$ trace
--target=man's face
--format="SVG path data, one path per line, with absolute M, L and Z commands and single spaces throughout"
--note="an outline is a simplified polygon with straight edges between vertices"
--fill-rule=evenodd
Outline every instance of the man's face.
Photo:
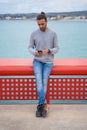
M 42 20 L 37 20 L 37 23 L 41 31 L 45 31 L 47 26 L 47 21 L 44 19 L 40 19 Z

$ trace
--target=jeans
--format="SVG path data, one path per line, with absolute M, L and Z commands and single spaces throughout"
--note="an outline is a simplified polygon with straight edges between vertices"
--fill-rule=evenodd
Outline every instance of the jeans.
M 34 58 L 33 64 L 34 72 L 36 80 L 36 86 L 38 94 L 39 102 L 38 104 L 41 105 L 39 104 L 44 104 L 45 103 L 45 99 L 47 90 L 48 79 L 51 71 L 52 69 L 53 63 L 44 63 L 39 61 L 35 59 Z

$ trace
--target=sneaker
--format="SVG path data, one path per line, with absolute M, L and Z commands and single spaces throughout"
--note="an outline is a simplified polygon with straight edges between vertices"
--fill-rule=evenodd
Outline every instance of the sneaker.
M 41 117 L 42 115 L 42 105 L 39 105 L 37 106 L 36 117 Z
M 46 117 L 48 113 L 48 108 L 47 104 L 43 104 L 42 109 L 42 117 Z

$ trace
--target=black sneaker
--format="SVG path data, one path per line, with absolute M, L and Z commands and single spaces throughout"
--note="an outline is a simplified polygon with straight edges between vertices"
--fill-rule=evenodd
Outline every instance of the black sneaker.
M 46 117 L 48 113 L 48 108 L 47 104 L 43 104 L 42 109 L 42 117 Z
M 41 117 L 42 115 L 42 105 L 39 105 L 37 106 L 36 117 Z

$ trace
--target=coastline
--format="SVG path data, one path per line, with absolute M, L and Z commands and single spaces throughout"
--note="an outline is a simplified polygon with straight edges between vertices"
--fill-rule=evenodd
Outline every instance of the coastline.
M 75 21 L 79 20 L 83 21 L 81 20 L 87 20 L 87 11 L 74 11 L 72 12 L 50 12 L 46 13 L 47 19 L 50 20 L 65 20 L 63 21 L 72 20 L 77 20 Z M 0 14 L 0 20 L 36 20 L 36 18 L 38 14 L 39 13 L 19 13 L 13 14 L 9 13 L 11 14 Z
M 66 17 L 64 18 L 57 19 L 55 18 L 48 18 L 48 20 L 53 21 L 87 21 L 87 18 L 70 18 Z M 22 18 L 3 18 L 5 19 L 0 19 L 0 21 L 3 20 L 1 21 L 5 20 L 9 21 L 7 20 L 25 20 L 23 21 L 28 20 L 33 20 L 33 21 L 37 19 L 35 18 L 24 18 L 26 19 Z

